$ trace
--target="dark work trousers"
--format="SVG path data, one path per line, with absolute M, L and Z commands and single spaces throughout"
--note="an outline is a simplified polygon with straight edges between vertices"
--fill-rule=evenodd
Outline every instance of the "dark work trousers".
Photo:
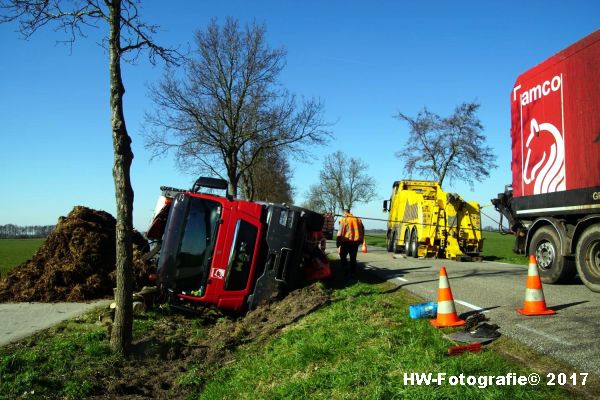
M 342 242 L 340 248 L 340 257 L 342 270 L 344 270 L 352 272 L 356 272 L 356 267 L 357 255 L 358 249 L 361 243 L 362 242 Z M 350 258 L 350 265 L 348 270 L 348 265 L 347 258 L 348 254 Z

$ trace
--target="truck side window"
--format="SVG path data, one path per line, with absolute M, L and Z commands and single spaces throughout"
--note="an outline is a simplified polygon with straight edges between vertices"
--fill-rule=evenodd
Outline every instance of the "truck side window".
M 280 215 L 279 222 L 280 225 L 285 226 L 290 229 L 292 228 L 294 221 L 294 214 L 293 212 L 289 212 L 289 210 L 282 210 Z
M 239 220 L 237 223 L 230 254 L 225 284 L 225 290 L 241 290 L 245 289 L 247 285 L 257 234 L 257 228 L 244 220 Z

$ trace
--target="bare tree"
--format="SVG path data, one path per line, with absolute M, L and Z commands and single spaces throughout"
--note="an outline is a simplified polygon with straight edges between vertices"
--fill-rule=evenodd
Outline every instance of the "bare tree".
M 331 196 L 330 192 L 320 183 L 318 183 L 310 186 L 306 194 L 306 200 L 301 205 L 305 208 L 321 213 L 332 212 L 336 213 L 341 209 L 339 204 L 334 196 Z
M 396 118 L 409 124 L 410 132 L 404 148 L 396 153 L 396 156 L 405 162 L 404 170 L 410 175 L 416 173 L 428 178 L 434 178 L 441 186 L 445 179 L 465 181 L 472 187 L 475 181 L 480 182 L 489 175 L 490 170 L 497 167 L 495 163 L 496 157 L 489 146 L 486 146 L 486 139 L 482 132 L 483 127 L 477 115 L 480 104 L 475 101 L 457 106 L 453 114 L 444 118 L 424 108 L 415 118 L 399 112 Z
M 283 48 L 271 49 L 266 42 L 264 26 L 253 24 L 240 28 L 236 20 L 228 18 L 221 29 L 214 19 L 206 30 L 197 32 L 195 57 L 185 64 L 183 80 L 176 78 L 173 70 L 167 70 L 161 82 L 150 88 L 150 95 L 156 106 L 154 111 L 146 114 L 146 147 L 152 150 L 155 156 L 174 150 L 179 167 L 184 171 L 205 172 L 227 178 L 229 182 L 228 192 L 236 197 L 240 179 L 264 153 L 276 149 L 291 151 L 297 156 L 308 145 L 321 144 L 328 140 L 330 134 L 325 129 L 326 125 L 321 118 L 323 106 L 319 101 L 312 99 L 299 103 L 296 98 L 281 87 L 278 79 L 284 65 L 286 52 Z
M 312 185 L 309 189 L 306 205 L 310 208 L 323 212 L 338 212 L 345 208 L 351 209 L 356 203 L 368 202 L 375 197 L 375 182 L 373 178 L 367 175 L 366 171 L 368 167 L 364 161 L 356 158 L 350 158 L 340 151 L 338 151 L 327 156 L 324 161 L 322 170 L 320 172 L 320 179 L 318 184 Z
M 293 188 L 291 184 L 292 174 L 290 166 L 285 154 L 279 149 L 271 149 L 264 152 L 254 162 L 243 174 L 241 180 L 241 186 L 242 192 L 245 198 L 251 201 L 265 201 L 291 204 L 293 201 Z
M 108 49 L 109 62 L 111 123 L 114 153 L 113 176 L 114 180 L 117 213 L 116 234 L 116 250 L 117 288 L 115 296 L 117 307 L 111 338 L 112 350 L 127 354 L 131 345 L 133 320 L 132 309 L 133 274 L 132 269 L 133 256 L 132 243 L 133 227 L 132 223 L 133 201 L 134 195 L 130 180 L 130 168 L 133 158 L 131 147 L 131 141 L 126 128 L 123 107 L 123 98 L 125 91 L 121 74 L 121 60 L 134 62 L 142 50 L 147 50 L 151 63 L 158 57 L 170 63 L 177 62 L 178 52 L 157 45 L 152 37 L 157 31 L 157 26 L 148 24 L 140 19 L 138 6 L 140 2 L 135 0 L 0 0 L 0 22 L 18 22 L 18 30 L 26 39 L 46 25 L 52 25 L 59 31 L 64 31 L 66 35 L 64 42 L 71 44 L 80 36 L 85 37 L 84 32 L 85 28 L 102 26 L 109 29 L 102 45 Z

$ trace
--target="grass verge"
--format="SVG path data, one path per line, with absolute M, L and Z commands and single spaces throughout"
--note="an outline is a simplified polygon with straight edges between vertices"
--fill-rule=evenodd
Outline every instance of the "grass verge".
M 456 375 L 506 375 L 510 372 L 527 375 L 531 370 L 490 350 L 475 354 L 470 353 L 452 357 L 446 355 L 450 343 L 443 338 L 441 332 L 424 320 L 410 320 L 407 314 L 408 305 L 420 300 L 386 283 L 375 284 L 360 281 L 336 291 L 331 305 L 308 316 L 262 347 L 256 347 L 251 344 L 239 351 L 235 362 L 215 371 L 201 390 L 192 392 L 190 398 L 209 399 L 235 399 L 324 398 L 389 399 L 397 398 L 448 399 L 484 398 L 491 399 L 519 398 L 536 399 L 562 399 L 570 397 L 564 390 L 542 386 L 493 386 L 482 388 L 475 386 L 454 386 L 447 384 L 427 386 L 404 385 L 404 374 L 410 372 Z
M 94 323 L 94 315 L 90 313 L 87 317 L 75 319 L 61 323 L 55 327 L 15 344 L 0 349 L 0 398 L 65 398 L 70 399 L 81 398 L 99 389 L 100 382 L 98 378 L 112 373 L 111 371 L 119 365 L 121 358 L 110 351 L 106 328 Z

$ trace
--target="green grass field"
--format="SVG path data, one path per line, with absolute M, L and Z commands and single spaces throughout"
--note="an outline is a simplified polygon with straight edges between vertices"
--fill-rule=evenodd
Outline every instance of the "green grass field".
M 483 234 L 484 240 L 483 255 L 485 260 L 502 262 L 514 264 L 527 265 L 527 257 L 520 255 L 514 254 L 512 250 L 514 242 L 514 236 L 510 235 L 505 235 L 495 232 L 489 232 L 485 231 Z M 374 234 L 366 232 L 366 236 L 367 244 L 370 246 L 376 246 L 385 247 L 386 243 L 385 234 Z
M 528 261 L 527 257 L 523 255 L 517 255 L 512 250 L 515 239 L 513 235 L 505 235 L 495 232 L 483 232 L 484 241 L 483 254 L 485 260 L 492 261 L 496 261 L 515 264 L 527 265 Z
M 0 276 L 2 276 L 11 269 L 17 265 L 31 258 L 44 241 L 46 239 L 0 239 Z

